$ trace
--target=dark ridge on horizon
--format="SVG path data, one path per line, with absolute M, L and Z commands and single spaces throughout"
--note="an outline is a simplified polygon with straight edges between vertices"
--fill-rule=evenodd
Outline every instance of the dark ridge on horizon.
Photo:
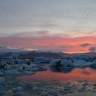
M 27 52 L 13 53 L 11 52 L 0 54 L 0 58 L 7 58 L 11 56 L 13 54 L 15 54 L 19 56 L 19 58 L 26 59 L 28 58 L 29 59 L 37 57 L 44 57 L 57 58 L 64 58 L 64 55 L 67 55 L 63 53 L 59 53 L 47 52 L 42 52 L 30 51 L 31 52 Z
M 7 58 L 11 56 L 13 54 L 19 55 L 17 56 L 22 59 L 27 59 L 28 58 L 29 59 L 37 57 L 47 57 L 59 59 L 61 58 L 62 59 L 70 56 L 77 55 L 85 55 L 92 56 L 96 56 L 96 52 L 92 52 L 82 53 L 72 53 L 74 54 L 67 53 L 63 53 L 57 52 L 59 53 L 51 52 L 44 52 L 30 51 L 31 52 L 27 51 L 26 52 L 12 53 L 14 52 L 2 53 L 4 54 L 0 53 L 0 58 Z

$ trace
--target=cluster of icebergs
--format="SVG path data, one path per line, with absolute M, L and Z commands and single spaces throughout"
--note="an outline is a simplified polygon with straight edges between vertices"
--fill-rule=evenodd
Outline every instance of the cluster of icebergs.
M 70 57 L 63 59 L 55 59 L 43 57 L 35 57 L 33 60 L 34 64 L 45 64 L 49 64 L 49 66 L 54 68 L 54 67 L 56 68 L 65 69 L 77 67 L 92 67 L 96 68 L 96 59 L 95 57 L 91 57 L 83 55 L 79 56 L 76 56 Z M 25 60 L 18 59 L 18 57 L 14 56 L 10 58 L 9 61 L 4 60 L 0 60 L 0 70 L 4 70 L 2 72 L 4 71 L 4 73 L 9 74 L 19 74 L 20 71 L 25 71 L 27 75 L 28 74 L 32 74 L 37 70 L 37 68 L 37 67 L 33 65 L 33 64 L 30 64 L 33 62 L 28 62 Z M 39 68 L 38 70 L 46 70 L 47 68 L 46 69 L 43 65 L 42 67 L 38 67 Z M 35 71 L 33 71 L 34 69 Z
M 79 56 L 69 57 L 65 59 L 53 59 L 50 63 L 50 67 L 61 67 L 62 69 L 65 68 L 80 67 L 94 67 L 95 69 L 96 65 L 96 58 L 95 57 L 91 57 L 83 55 L 81 55 Z
M 90 57 L 86 55 L 78 55 L 76 56 L 77 55 L 73 56 L 63 59 L 55 59 L 43 57 L 38 57 L 34 58 L 34 61 L 36 64 L 49 63 L 49 66 L 52 67 L 61 67 L 62 69 L 65 68 L 79 67 L 96 67 L 96 58 L 94 57 Z
M 37 66 L 36 64 L 40 63 L 43 62 L 41 63 L 46 62 L 50 62 L 46 59 L 45 61 L 43 58 L 34 58 L 34 62 L 33 63 L 30 61 L 17 58 L 19 57 L 13 56 L 9 58 L 4 60 L 5 59 L 1 59 L 0 62 L 0 76 L 9 75 L 31 75 L 37 72 L 38 71 L 42 71 L 47 70 L 47 67 L 43 66 Z
M 55 67 L 61 67 L 65 68 L 76 67 L 89 67 L 94 66 L 95 67 L 96 66 L 96 62 L 90 62 L 83 60 L 76 60 L 73 62 L 72 60 L 68 60 L 64 59 L 65 60 L 58 60 L 60 59 L 56 60 L 55 59 L 51 61 L 50 64 L 51 68 L 52 66 Z

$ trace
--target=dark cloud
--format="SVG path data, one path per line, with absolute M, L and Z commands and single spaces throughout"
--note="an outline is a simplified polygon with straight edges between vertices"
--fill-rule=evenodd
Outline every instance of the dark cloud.
M 89 50 L 91 52 L 95 52 L 96 51 L 96 47 L 90 47 Z
M 85 43 L 81 44 L 82 47 L 86 47 L 89 46 L 89 43 Z
M 46 30 L 42 30 L 40 31 L 28 32 L 23 32 L 17 33 L 10 35 L 13 37 L 28 37 L 41 36 L 46 36 L 47 34 L 47 37 L 50 33 L 50 32 Z
M 67 37 L 68 38 L 73 37 L 69 34 L 61 34 L 57 33 L 53 34 L 49 31 L 47 30 L 42 30 L 40 31 L 25 32 L 22 32 L 11 34 L 12 35 L 8 37 L 21 37 L 30 38 L 30 37 L 34 38 L 39 37 L 37 38 L 41 37 L 44 38 L 47 37 L 45 38 L 49 37 L 47 38 L 52 37 L 55 38 L 53 37 L 57 38 L 59 37 L 59 38 L 63 37 Z

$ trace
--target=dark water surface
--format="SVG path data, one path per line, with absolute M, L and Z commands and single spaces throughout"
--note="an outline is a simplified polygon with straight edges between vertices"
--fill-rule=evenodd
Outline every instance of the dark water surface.
M 83 80 L 92 81 L 96 81 L 96 70 L 89 67 L 84 68 L 80 68 L 68 69 L 63 70 L 62 73 L 59 69 L 53 68 L 49 68 L 47 65 L 48 69 L 47 71 L 39 71 L 34 74 L 35 75 L 22 76 L 18 77 L 17 80 L 24 81 L 38 80 L 43 81 L 70 81 L 73 80 L 71 81 Z M 43 66 L 45 66 L 44 64 Z

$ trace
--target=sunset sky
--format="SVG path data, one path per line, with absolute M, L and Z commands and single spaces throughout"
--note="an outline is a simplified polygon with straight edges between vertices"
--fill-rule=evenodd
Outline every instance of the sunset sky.
M 35 49 L 43 50 L 47 50 L 64 52 L 71 53 L 91 52 L 96 51 L 96 0 L 0 0 L 0 48 L 2 48 L 2 46 L 6 46 L 6 48 L 17 48 L 32 49 L 37 50 Z

